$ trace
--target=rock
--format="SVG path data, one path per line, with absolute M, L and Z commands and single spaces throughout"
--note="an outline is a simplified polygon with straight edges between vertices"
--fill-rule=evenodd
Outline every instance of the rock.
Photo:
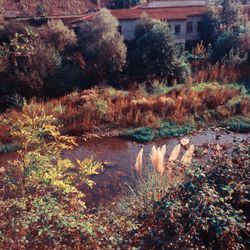
M 190 143 L 190 139 L 186 138 L 184 138 L 180 140 L 180 143 L 183 147 L 188 145 Z
M 216 140 L 219 140 L 222 136 L 223 135 L 216 135 Z

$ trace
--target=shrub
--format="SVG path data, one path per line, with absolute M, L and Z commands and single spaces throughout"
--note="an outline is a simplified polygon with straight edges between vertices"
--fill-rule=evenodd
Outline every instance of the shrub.
M 142 127 L 143 128 L 138 128 L 134 130 L 128 132 L 125 136 L 134 140 L 142 142 L 146 142 L 151 141 L 155 138 L 155 134 L 154 130 L 150 128 Z
M 128 132 L 125 136 L 134 140 L 142 142 L 147 142 L 151 141 L 155 139 L 171 137 L 176 136 L 182 136 L 188 133 L 194 129 L 193 125 L 184 124 L 186 125 L 177 125 L 176 123 L 166 122 L 159 127 L 160 128 L 153 130 L 155 129 L 145 127 L 139 128 L 136 129 Z
M 17 151 L 20 147 L 18 144 L 14 143 L 9 143 L 1 145 L 1 142 L 0 144 L 0 154 L 2 153 L 6 153 L 13 152 Z
M 178 125 L 176 123 L 166 122 L 162 124 L 156 133 L 155 137 L 158 138 L 163 138 L 177 136 L 182 136 L 188 133 L 194 129 L 194 126 L 190 124 Z
M 8 43 L 13 38 L 16 33 L 21 34 L 25 34 L 26 32 L 26 28 L 28 28 L 28 27 L 24 25 L 24 24 L 20 22 L 11 21 L 9 22 L 4 23 L 3 29 L 1 29 L 0 34 L 0 39 L 1 43 L 5 42 Z
M 186 83 L 191 74 L 191 69 L 190 65 L 184 57 L 183 57 L 176 59 L 176 64 L 174 72 L 174 74 L 176 77 L 178 83 Z
M 53 117 L 44 115 L 38 116 L 34 109 L 29 109 L 24 105 L 24 112 L 18 120 L 14 122 L 10 121 L 12 129 L 11 134 L 20 145 L 20 149 L 17 153 L 17 159 L 7 162 L 7 167 L 2 167 L 0 173 L 0 181 L 4 188 L 0 190 L 1 196 L 6 198 L 1 200 L 0 217 L 0 248 L 5 249 L 12 248 L 29 248 L 35 245 L 41 248 L 54 249 L 61 245 L 65 245 L 70 248 L 74 248 L 82 242 L 82 235 L 88 235 L 92 233 L 90 224 L 85 213 L 84 193 L 76 187 L 76 181 L 80 179 L 82 184 L 92 187 L 95 183 L 89 179 L 89 175 L 97 174 L 102 169 L 102 165 L 91 158 L 81 161 L 77 159 L 74 165 L 69 159 L 61 159 L 62 150 L 71 148 L 75 144 L 75 138 L 61 135 Z
M 243 143 L 233 149 L 232 158 L 223 157 L 223 154 L 216 157 L 212 161 L 212 170 L 206 163 L 202 166 L 195 164 L 186 169 L 186 180 L 177 187 L 170 187 L 164 198 L 155 203 L 153 211 L 149 214 L 141 213 L 137 223 L 142 225 L 133 234 L 134 237 L 130 240 L 135 248 L 177 249 L 191 248 L 198 249 L 221 249 L 240 248 L 245 249 L 248 244 L 248 236 L 246 233 L 249 219 L 248 212 L 249 199 L 247 182 L 250 164 L 249 159 L 249 143 Z
M 225 120 L 221 123 L 222 126 L 227 127 L 231 130 L 235 132 L 245 133 L 249 133 L 250 131 L 250 118 L 246 117 L 239 116 L 237 117 L 233 117 L 229 119 Z

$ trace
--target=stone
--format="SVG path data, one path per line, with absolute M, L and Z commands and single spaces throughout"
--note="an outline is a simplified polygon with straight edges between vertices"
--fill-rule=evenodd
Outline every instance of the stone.
M 184 138 L 180 140 L 180 143 L 183 147 L 188 145 L 190 143 L 190 139 L 186 138 Z

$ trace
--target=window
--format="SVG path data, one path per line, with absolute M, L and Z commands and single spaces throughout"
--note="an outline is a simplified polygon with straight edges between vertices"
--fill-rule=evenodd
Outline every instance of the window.
M 175 25 L 175 35 L 180 35 L 181 31 L 181 25 L 177 24 L 179 25 Z
M 168 25 L 170 32 L 171 30 L 171 25 L 170 24 Z
M 122 33 L 122 29 L 121 25 L 118 25 L 118 31 L 121 35 Z
M 202 21 L 198 21 L 197 24 L 197 32 L 200 33 L 201 33 L 202 29 Z
M 193 22 L 189 22 L 191 21 L 187 22 L 187 27 L 186 25 L 187 30 L 187 33 L 192 33 L 193 31 Z

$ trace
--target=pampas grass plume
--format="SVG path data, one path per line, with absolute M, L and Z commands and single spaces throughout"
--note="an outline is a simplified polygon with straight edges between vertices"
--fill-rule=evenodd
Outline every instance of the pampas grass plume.
M 186 151 L 182 157 L 180 162 L 182 162 L 180 163 L 186 166 L 190 165 L 192 163 L 192 159 L 194 152 L 195 148 L 194 145 L 191 145 L 187 151 Z
M 139 152 L 136 159 L 135 168 L 139 176 L 142 176 L 142 165 L 143 151 L 143 147 Z
M 156 164 L 156 158 L 157 150 L 155 146 L 152 146 L 151 152 L 150 155 L 151 162 L 154 168 L 155 168 Z
M 154 147 L 153 145 L 150 156 L 151 162 L 155 170 L 161 175 L 163 175 L 164 171 L 164 159 L 166 151 L 166 147 L 164 144 L 164 146 L 160 148 L 160 147 L 156 149 L 155 145 Z
M 181 144 L 179 144 L 175 146 L 170 155 L 168 160 L 169 162 L 173 162 L 176 161 L 176 160 L 178 157 L 180 153 L 181 148 Z

